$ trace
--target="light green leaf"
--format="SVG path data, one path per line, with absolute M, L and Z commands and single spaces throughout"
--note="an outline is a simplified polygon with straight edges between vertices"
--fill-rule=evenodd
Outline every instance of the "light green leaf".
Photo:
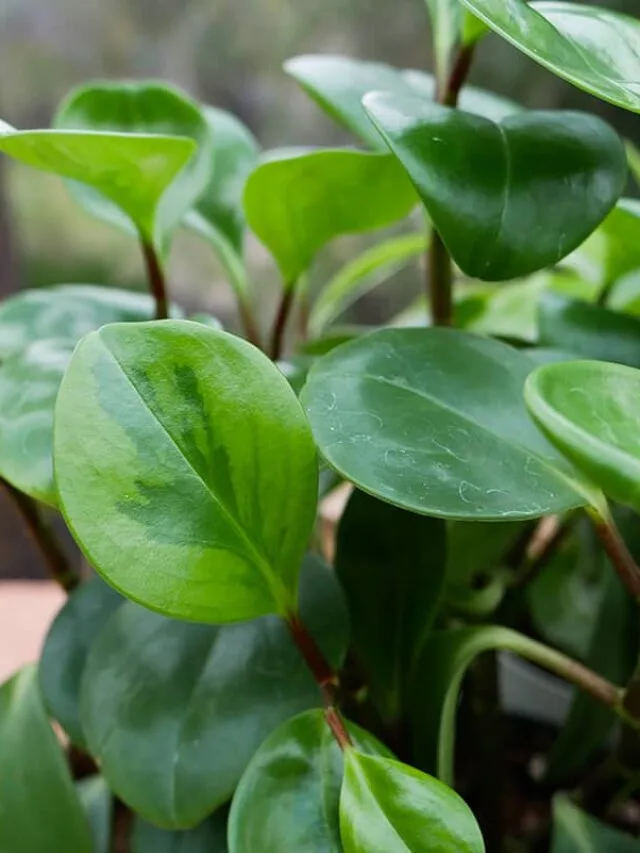
M 636 48 L 640 37 L 640 22 L 634 18 L 596 6 L 553 0 L 527 4 L 524 0 L 461 0 L 464 6 L 476 15 L 492 29 L 528 56 L 555 74 L 596 96 L 634 112 L 640 112 L 640 57 Z
M 307 853 L 343 853 L 339 833 L 339 801 L 343 772 L 343 756 L 320 710 L 315 709 L 286 722 L 263 743 L 247 769 L 234 796 L 229 821 L 229 853 L 283 853 L 287 851 L 303 851 Z M 347 728 L 354 742 L 362 752 L 389 755 L 388 750 L 366 731 L 347 723 Z
M 93 840 L 92 853 L 110 853 L 113 815 L 113 798 L 111 792 L 103 778 L 96 774 L 76 782 L 76 789 L 89 823 Z
M 640 267 L 639 269 L 625 276 L 619 280 L 611 292 L 607 302 L 608 307 L 635 317 L 640 317 Z
M 537 369 L 528 379 L 525 386 L 525 399 L 532 415 L 553 443 L 581 470 L 608 495 L 619 502 L 640 511 L 640 434 L 639 429 L 640 371 L 626 366 L 596 361 L 577 361 L 546 365 Z
M 575 806 L 565 794 L 557 794 L 553 801 L 553 832 L 551 853 L 638 853 L 638 839 L 610 827 L 589 815 Z
M 440 604 L 446 569 L 446 530 L 443 520 L 416 515 L 377 500 L 360 491 L 354 491 L 342 516 L 337 533 L 335 567 L 347 598 L 351 615 L 354 649 L 365 671 L 378 706 L 386 718 L 393 719 L 400 714 L 406 683 L 410 679 L 414 663 L 420 656 Z
M 227 830 L 227 814 L 225 809 L 219 811 L 192 829 L 178 831 L 164 830 L 149 823 L 136 816 L 131 839 L 131 853 L 227 853 L 228 849 L 226 840 Z
M 497 286 L 485 294 L 476 294 L 477 286 L 472 286 L 469 290 L 469 300 L 477 299 L 476 309 L 468 321 L 460 324 L 464 328 L 477 334 L 488 335 L 510 340 L 532 343 L 538 340 L 538 302 L 549 286 L 549 276 L 545 270 L 524 280 Z M 456 306 L 460 314 L 463 303 L 461 299 Z
M 640 320 L 581 300 L 571 299 L 549 291 L 540 302 L 538 319 L 541 345 L 561 348 L 580 357 L 615 362 L 640 368 Z
M 202 622 L 232 622 L 273 612 L 287 614 L 296 600 L 299 569 L 315 519 L 318 467 L 312 435 L 296 396 L 276 366 L 256 348 L 235 336 L 186 321 L 171 320 L 157 323 L 113 324 L 86 336 L 76 350 L 57 397 L 54 437 L 55 473 L 61 508 L 76 539 L 103 578 L 130 598 L 167 615 Z
M 627 141 L 626 146 L 627 154 L 630 170 L 637 184 L 640 185 L 640 150 L 631 142 Z
M 378 92 L 366 95 L 362 104 L 413 182 L 432 221 L 457 265 L 469 276 L 485 280 L 505 280 L 524 276 L 558 262 L 581 244 L 611 210 L 624 189 L 628 173 L 624 146 L 613 130 L 597 117 L 579 113 L 530 112 L 509 116 L 498 122 L 440 106 L 414 96 L 401 97 Z M 535 235 L 535 239 L 522 240 L 522 234 Z M 551 195 L 555 204 L 547 203 Z
M 354 749 L 348 749 L 344 755 L 345 769 L 340 799 L 340 827 L 344 853 L 435 853 L 484 853 L 485 847 L 480 829 L 470 809 L 455 792 L 438 781 L 414 768 L 389 758 L 362 754 Z
M 312 369 L 301 399 L 309 415 L 317 444 L 330 466 L 364 491 L 403 508 L 426 515 L 475 520 L 518 520 L 558 512 L 592 501 L 599 502 L 602 497 L 558 454 L 531 422 L 522 400 L 522 388 L 533 363 L 526 356 L 503 343 L 452 330 L 438 329 L 390 329 L 378 331 L 341 346 L 319 360 Z
M 0 687 L 0 838 L 0 849 L 9 853 L 34 853 L 41 850 L 50 853 L 94 853 L 88 823 L 74 789 L 72 780 L 60 745 L 49 723 L 41 697 L 36 667 L 29 666 Z
M 44 701 L 51 714 L 60 724 L 75 745 L 83 749 L 86 745 L 79 715 L 79 698 L 81 681 L 89 651 L 93 643 L 111 616 L 123 601 L 122 597 L 99 578 L 94 578 L 73 591 L 56 617 L 46 637 L 41 659 L 40 680 Z
M 433 77 L 420 71 L 409 70 L 405 71 L 384 64 L 367 62 L 346 57 L 327 55 L 307 55 L 294 58 L 285 63 L 285 69 L 318 104 L 327 113 L 374 149 L 386 151 L 386 147 L 380 135 L 371 122 L 362 105 L 362 98 L 371 91 L 384 91 L 397 96 L 418 95 L 432 101 L 435 93 L 435 82 Z M 505 98 L 467 86 L 461 93 L 460 106 L 466 111 L 497 119 L 522 110 L 519 105 Z
M 415 191 L 400 166 L 392 157 L 353 150 L 328 149 L 324 150 L 285 151 L 264 161 L 248 178 L 244 199 L 245 214 L 250 227 L 270 251 L 278 263 L 285 285 L 290 287 L 308 269 L 318 251 L 337 236 L 380 229 L 406 217 L 417 202 Z
M 309 323 L 309 330 L 312 335 L 318 336 L 341 314 L 358 299 L 392 277 L 417 256 L 421 255 L 427 248 L 428 240 L 426 236 L 421 234 L 409 234 L 391 238 L 375 245 L 342 267 L 324 287 L 312 308 Z
M 433 42 L 435 58 L 435 66 L 438 79 L 443 80 L 448 80 L 452 54 L 460 39 L 463 23 L 463 16 L 466 17 L 468 13 L 464 11 L 458 0 L 426 0 L 427 7 L 429 12 L 433 34 Z
M 229 799 L 250 759 L 266 736 L 292 715 L 322 703 L 321 694 L 281 618 L 271 616 L 238 625 L 216 627 L 175 621 L 128 603 L 116 612 L 91 649 L 83 678 L 81 700 L 81 720 L 91 752 L 99 759 L 101 770 L 118 796 L 146 819 L 165 828 L 191 828 Z M 302 576 L 300 606 L 302 619 L 333 666 L 342 665 L 348 643 L 348 619 L 342 594 L 330 569 L 315 559 L 307 558 Z

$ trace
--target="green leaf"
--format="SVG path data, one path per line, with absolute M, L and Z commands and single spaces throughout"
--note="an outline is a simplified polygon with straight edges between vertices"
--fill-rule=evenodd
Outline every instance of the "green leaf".
M 622 198 L 602 224 L 601 229 L 603 238 L 602 257 L 602 264 L 603 268 L 602 277 L 604 284 L 609 284 L 616 281 L 628 273 L 640 268 L 640 200 L 628 198 Z
M 541 345 L 561 348 L 584 358 L 610 361 L 640 368 L 640 320 L 584 301 L 571 299 L 549 291 L 540 301 L 538 321 Z
M 602 99 L 634 112 L 640 112 L 640 58 L 636 47 L 640 38 L 640 22 L 633 18 L 605 9 L 572 2 L 535 2 L 528 4 L 523 0 L 461 0 L 465 7 L 475 14 L 492 29 L 528 56 L 558 76 Z
M 93 853 L 89 827 L 74 789 L 70 774 L 60 745 L 50 725 L 41 698 L 36 667 L 29 666 L 0 687 L 0 796 L 0 849 L 9 853 L 32 853 L 45 850 L 49 853 Z
M 28 289 L 10 297 L 0 304 L 0 361 L 4 360 L 26 349 L 31 343 L 44 339 L 65 339 L 74 344 L 87 333 L 107 323 L 152 320 L 155 313 L 155 303 L 151 296 L 120 289 L 90 285 L 59 285 L 42 289 Z M 172 306 L 172 316 L 179 316 L 179 308 Z
M 469 298 L 477 301 L 475 311 L 468 321 L 459 325 L 464 328 L 477 334 L 488 335 L 516 341 L 535 342 L 538 338 L 537 308 L 540 298 L 549 286 L 549 276 L 545 270 L 522 281 L 518 281 L 493 288 L 485 294 L 477 294 L 477 285 L 470 288 Z M 460 301 L 457 306 L 459 312 L 464 302 Z
M 131 839 L 131 853 L 227 853 L 228 849 L 226 840 L 227 830 L 227 814 L 225 809 L 217 812 L 200 824 L 192 829 L 180 831 L 164 830 L 149 823 L 136 816 Z
M 421 514 L 464 519 L 513 521 L 558 512 L 601 498 L 543 437 L 530 420 L 522 400 L 522 387 L 533 364 L 527 356 L 502 343 L 451 329 L 383 329 L 337 348 L 314 364 L 301 398 L 309 416 L 317 443 L 328 464 L 364 491 L 396 505 Z
M 421 234 L 406 234 L 386 240 L 367 249 L 360 255 L 342 267 L 324 287 L 312 308 L 309 323 L 310 334 L 318 336 L 341 314 L 358 299 L 389 279 L 406 266 L 411 260 L 425 252 L 428 244 L 427 237 Z
M 385 91 L 397 96 L 419 95 L 432 100 L 435 92 L 435 82 L 432 76 L 419 71 L 403 71 L 384 64 L 366 62 L 345 57 L 326 55 L 307 55 L 294 58 L 285 63 L 285 69 L 318 104 L 327 113 L 374 149 L 386 151 L 386 147 L 362 106 L 362 98 L 371 91 Z M 496 118 L 522 110 L 519 105 L 505 98 L 467 86 L 461 93 L 460 105 L 465 111 Z
M 57 503 L 57 495 L 53 479 L 52 444 L 54 409 L 60 383 L 71 358 L 75 344 L 62 340 L 42 340 L 33 344 L 21 353 L 10 358 L 0 366 L 0 475 L 21 491 L 33 498 L 55 507 Z
M 639 269 L 625 276 L 617 282 L 615 286 L 611 292 L 607 302 L 608 307 L 636 317 L 640 317 L 640 267 Z
M 94 578 L 72 592 L 50 628 L 44 646 L 41 659 L 40 680 L 44 701 L 52 716 L 58 721 L 74 744 L 82 749 L 86 747 L 79 714 L 79 698 L 81 681 L 89 651 L 104 626 L 124 599 L 99 578 Z
M 116 612 L 91 649 L 82 683 L 81 719 L 91 753 L 97 757 L 103 773 L 118 796 L 144 818 L 164 828 L 191 828 L 228 800 L 252 756 L 266 736 L 290 716 L 322 703 L 321 694 L 281 619 L 272 616 L 236 625 L 218 627 L 174 621 L 127 602 Z M 308 559 L 302 576 L 300 605 L 301 617 L 330 661 L 340 667 L 348 644 L 348 623 L 343 597 L 331 571 L 317 560 Z
M 244 200 L 245 213 L 250 227 L 271 252 L 277 262 L 286 285 L 291 286 L 309 267 L 318 251 L 337 236 L 380 229 L 406 217 L 417 203 L 415 191 L 397 161 L 390 156 L 352 150 L 328 149 L 278 152 L 259 166 L 250 176 L 246 185 Z
M 101 776 L 96 774 L 76 782 L 75 787 L 88 819 L 93 839 L 93 853 L 111 853 L 111 835 L 113 815 L 113 797 L 105 781 Z
M 470 809 L 456 793 L 437 780 L 412 767 L 385 757 L 364 755 L 352 748 L 345 752 L 345 770 L 340 799 L 340 827 L 344 853 L 434 853 L 484 853 L 485 847 L 480 829 Z
M 61 104 L 54 119 L 56 130 L 49 133 L 55 143 L 56 133 L 62 143 L 57 146 L 55 161 L 49 160 L 57 173 L 75 182 L 69 188 L 77 201 L 91 214 L 137 235 L 165 254 L 172 234 L 208 185 L 211 174 L 211 132 L 198 104 L 176 88 L 151 82 L 100 82 L 75 89 Z M 67 149 L 77 139 L 76 148 Z
M 54 448 L 56 480 L 62 510 L 76 540 L 105 579 L 128 597 L 167 615 L 201 622 L 232 622 L 274 612 L 286 614 L 295 602 L 300 564 L 314 523 L 317 487 L 317 460 L 312 435 L 296 396 L 276 366 L 254 347 L 235 336 L 184 320 L 155 323 L 115 324 L 88 335 L 77 348 L 61 386 L 56 409 Z
M 626 146 L 628 162 L 632 174 L 637 184 L 640 185 L 640 149 L 627 140 Z
M 591 233 L 613 207 L 626 185 L 627 167 L 624 146 L 614 131 L 597 117 L 581 113 L 529 112 L 509 116 L 498 122 L 434 104 L 415 96 L 402 97 L 379 92 L 365 96 L 363 106 L 415 185 L 433 223 L 458 266 L 471 277 L 487 280 L 504 280 L 520 277 L 554 264 L 577 248 Z M 535 235 L 535 239 L 522 240 L 523 233 Z
M 553 802 L 553 832 L 551 853 L 638 853 L 638 839 L 610 827 L 589 815 L 575 806 L 565 794 L 557 794 Z
M 342 516 L 337 535 L 335 567 L 346 595 L 351 616 L 354 648 L 368 676 L 378 703 L 386 717 L 392 719 L 400 714 L 405 685 L 429 635 L 440 601 L 446 570 L 446 530 L 443 520 L 416 515 L 377 500 L 360 491 L 354 491 Z
M 307 853 L 343 853 L 339 833 L 339 800 L 343 774 L 343 756 L 320 710 L 308 712 L 286 722 L 263 743 L 245 773 L 234 796 L 229 821 L 229 853 L 284 853 L 288 851 L 303 851 Z M 366 731 L 347 723 L 347 728 L 355 744 L 363 752 L 389 754 L 385 747 Z
M 438 79 L 447 81 L 450 68 L 452 54 L 460 39 L 463 25 L 463 16 L 466 17 L 468 13 L 464 11 L 458 0 L 426 0 L 432 27 L 436 70 Z
M 202 112 L 213 136 L 212 161 L 212 175 L 210 181 L 195 206 L 186 216 L 185 225 L 203 237 L 209 242 L 229 276 L 231 284 L 242 291 L 246 289 L 246 277 L 243 261 L 243 251 L 245 224 L 242 200 L 247 177 L 258 163 L 259 153 L 258 143 L 248 129 L 230 113 L 213 107 L 205 107 Z
M 638 431 L 640 388 L 640 371 L 623 365 L 592 361 L 578 361 L 545 365 L 535 370 L 525 384 L 525 399 L 532 415 L 553 443 L 581 470 L 608 495 L 619 502 L 640 511 L 640 441 Z

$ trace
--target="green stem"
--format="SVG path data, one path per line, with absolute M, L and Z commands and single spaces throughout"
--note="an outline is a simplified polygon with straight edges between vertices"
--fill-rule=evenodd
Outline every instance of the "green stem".
M 279 360 L 282 354 L 287 323 L 293 306 L 295 294 L 295 284 L 285 287 L 277 312 L 273 327 L 270 350 L 270 356 L 274 362 Z
M 154 298 L 156 307 L 155 318 L 159 320 L 168 318 L 169 314 L 169 308 L 165 274 L 157 253 L 153 245 L 149 242 L 143 239 L 141 242 L 149 286 L 151 292 Z
M 69 593 L 80 584 L 80 578 L 69 562 L 52 530 L 43 520 L 38 509 L 36 502 L 7 482 L 2 481 L 5 488 L 12 498 L 24 521 L 43 557 L 50 577 L 64 590 Z
M 596 532 L 614 568 L 618 574 L 622 582 L 635 600 L 640 604 L 640 569 L 627 547 L 610 514 L 604 515 L 591 506 L 587 512 L 593 523 Z

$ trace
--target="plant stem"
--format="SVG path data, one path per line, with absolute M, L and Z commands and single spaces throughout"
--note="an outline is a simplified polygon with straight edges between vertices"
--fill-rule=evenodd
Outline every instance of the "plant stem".
M 295 285 L 285 287 L 276 316 L 273 328 L 270 350 L 270 356 L 274 362 L 281 358 L 284 342 L 284 337 L 288 320 L 293 306 L 295 291 Z
M 64 590 L 69 593 L 80 584 L 80 578 L 67 559 L 57 539 L 50 528 L 41 517 L 35 501 L 5 481 L 2 481 L 7 491 L 11 496 L 36 544 L 41 552 L 47 567 L 50 577 Z
M 146 240 L 142 240 L 141 244 L 144 258 L 148 281 L 151 292 L 155 300 L 156 309 L 155 316 L 156 320 L 167 319 L 169 315 L 169 310 L 165 274 L 154 246 Z
M 439 99 L 442 104 L 453 108 L 457 107 L 460 94 L 468 76 L 474 56 L 474 45 L 460 47 L 456 56 L 445 87 Z
M 593 523 L 597 534 L 613 566 L 626 588 L 636 601 L 640 604 L 640 569 L 628 549 L 617 528 L 613 519 L 610 515 L 605 516 L 593 508 L 589 508 L 587 512 Z
M 244 296 L 238 299 L 238 308 L 243 328 L 248 341 L 260 349 L 262 349 L 261 338 L 253 312 L 248 300 Z
M 326 659 L 313 638 L 297 614 L 290 614 L 287 619 L 287 624 L 292 637 L 321 691 L 323 698 L 325 719 L 341 749 L 344 750 L 353 744 L 337 706 L 337 692 L 339 684 L 339 680 L 337 675 Z

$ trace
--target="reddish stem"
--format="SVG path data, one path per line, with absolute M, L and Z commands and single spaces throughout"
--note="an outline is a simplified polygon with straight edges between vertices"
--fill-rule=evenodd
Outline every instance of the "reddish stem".
M 270 356 L 274 362 L 281 357 L 282 353 L 286 328 L 289 317 L 293 304 L 295 292 L 294 286 L 288 286 L 284 291 L 274 323 L 270 351 Z
M 152 244 L 144 240 L 142 240 L 142 247 L 149 287 L 154 298 L 156 306 L 155 318 L 159 320 L 168 318 L 169 314 L 169 309 L 165 275 L 157 254 Z

